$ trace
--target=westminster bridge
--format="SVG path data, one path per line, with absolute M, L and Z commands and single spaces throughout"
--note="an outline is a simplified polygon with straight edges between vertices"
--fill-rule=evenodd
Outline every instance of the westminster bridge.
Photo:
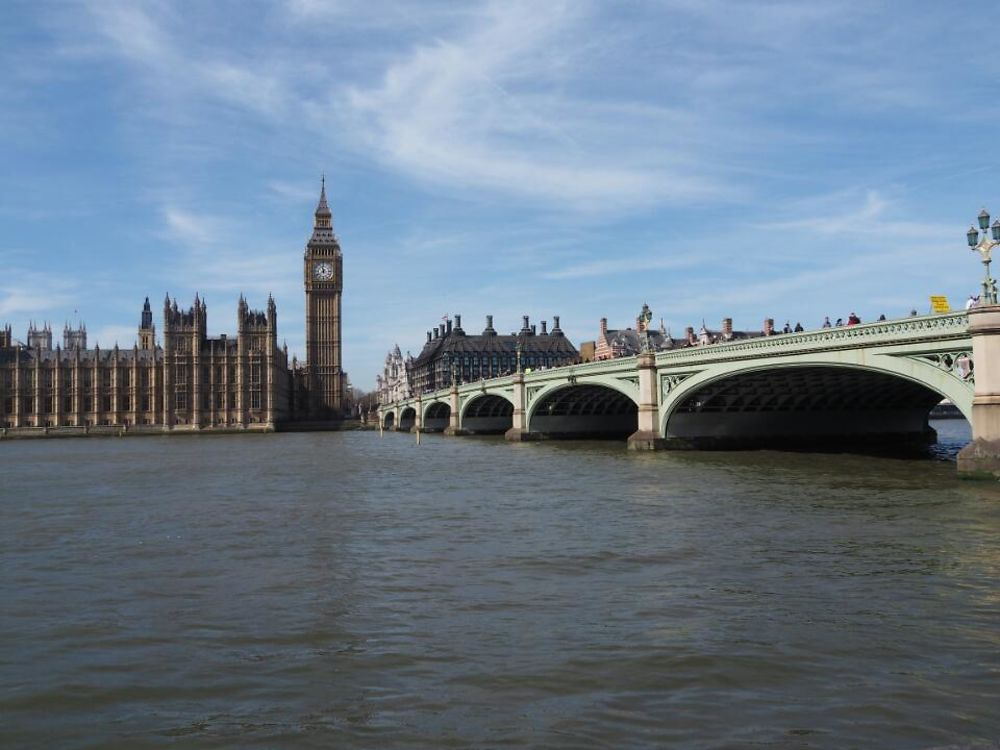
M 502 433 L 510 440 L 611 436 L 627 437 L 629 447 L 637 450 L 763 446 L 890 446 L 897 443 L 932 442 L 935 434 L 928 424 L 929 410 L 947 397 L 972 425 L 973 441 L 959 455 L 959 472 L 1000 476 L 1000 306 L 990 305 L 965 311 L 680 348 L 630 357 L 520 373 L 456 385 L 378 407 L 382 428 L 456 435 Z

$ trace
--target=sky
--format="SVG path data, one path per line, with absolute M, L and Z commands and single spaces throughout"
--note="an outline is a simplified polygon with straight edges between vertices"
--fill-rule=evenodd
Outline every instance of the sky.
M 982 267 L 964 235 L 983 206 L 1000 215 L 1000 55 L 994 54 L 994 3 L 724 0 L 494 1 L 304 0 L 185 2 L 5 0 L 0 6 L 0 318 L 23 340 L 29 321 L 85 321 L 90 344 L 132 346 L 145 296 L 152 300 L 158 329 L 165 293 L 187 307 L 197 292 L 207 300 L 209 335 L 234 334 L 239 293 L 260 309 L 272 293 L 278 305 L 279 337 L 301 359 L 304 347 L 303 249 L 310 233 L 322 174 L 344 256 L 343 362 L 355 387 L 370 391 L 393 344 L 416 355 L 441 316 L 461 314 L 465 330 L 478 333 L 491 313 L 500 332 L 557 316 L 574 343 L 595 338 L 602 316 L 612 328 L 632 326 L 644 302 L 674 335 L 732 316 L 736 329 L 759 330 L 765 317 L 813 328 L 854 311 L 864 320 L 929 310 L 928 295 L 947 295 L 955 308 L 978 289 Z

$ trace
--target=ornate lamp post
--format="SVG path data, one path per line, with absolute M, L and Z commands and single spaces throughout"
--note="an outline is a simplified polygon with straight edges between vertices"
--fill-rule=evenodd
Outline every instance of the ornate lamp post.
M 984 208 L 978 215 L 979 230 L 973 224 L 966 234 L 969 247 L 973 250 L 980 253 L 985 271 L 985 276 L 982 283 L 983 289 L 982 304 L 997 304 L 997 282 L 991 278 L 989 269 L 992 250 L 1000 245 L 1000 220 L 995 220 L 991 227 L 989 223 L 990 215 Z

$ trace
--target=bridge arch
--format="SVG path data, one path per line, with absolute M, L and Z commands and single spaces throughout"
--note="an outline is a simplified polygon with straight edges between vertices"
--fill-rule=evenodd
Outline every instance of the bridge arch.
M 451 413 L 451 407 L 448 402 L 441 400 L 433 400 L 426 403 L 422 420 L 422 430 L 428 432 L 440 432 L 445 430 L 449 425 Z
M 402 431 L 409 431 L 416 425 L 416 409 L 412 406 L 406 406 L 401 409 L 399 416 L 398 429 Z
M 768 446 L 800 448 L 834 446 L 882 447 L 923 444 L 934 441 L 935 434 L 928 424 L 928 412 L 943 398 L 950 398 L 968 419 L 971 414 L 971 389 L 952 374 L 914 359 L 860 353 L 856 362 L 811 357 L 763 363 L 723 371 L 707 370 L 683 381 L 667 395 L 661 408 L 661 433 L 674 447 L 753 447 Z
M 461 425 L 463 430 L 477 434 L 502 434 L 512 427 L 514 403 L 506 396 L 495 393 L 485 392 L 476 394 L 467 399 L 461 410 Z
M 602 382 L 562 383 L 546 388 L 535 395 L 529 406 L 527 416 L 527 432 L 537 434 L 565 438 L 627 437 L 638 429 L 638 407 L 635 395 L 620 387 Z
M 383 414 L 382 419 L 382 425 L 383 429 L 390 430 L 394 428 L 395 424 L 395 410 L 388 410 Z

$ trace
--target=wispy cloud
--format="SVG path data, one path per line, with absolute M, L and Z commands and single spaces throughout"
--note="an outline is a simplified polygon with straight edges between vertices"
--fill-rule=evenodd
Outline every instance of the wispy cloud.
M 671 258 L 658 256 L 612 258 L 586 262 L 564 264 L 562 268 L 541 273 L 543 278 L 555 280 L 580 279 L 595 277 L 616 277 L 641 274 L 657 271 L 686 269 L 705 264 L 705 259 L 690 255 Z
M 226 234 L 221 221 L 215 218 L 174 207 L 166 207 L 164 211 L 164 217 L 169 236 L 180 243 L 213 244 L 217 242 Z
M 572 335 L 590 338 L 602 315 L 629 324 L 644 300 L 675 324 L 731 314 L 758 323 L 765 314 L 815 316 L 845 306 L 917 304 L 930 291 L 968 294 L 980 267 L 960 245 L 966 223 L 996 188 L 990 180 L 997 105 L 984 95 L 1000 76 L 1000 57 L 968 55 L 966 6 L 941 4 L 912 13 L 860 0 L 803 3 L 792 0 L 652 0 L 642 3 L 410 0 L 269 0 L 234 11 L 231 4 L 78 0 L 52 13 L 36 3 L 13 3 L 0 36 L 2 132 L 11 147 L 0 171 L 6 241 L 24 250 L 8 260 L 0 288 L 0 312 L 21 328 L 29 316 L 62 318 L 67 309 L 85 308 L 94 331 L 108 332 L 137 313 L 132 295 L 168 288 L 183 299 L 209 293 L 213 330 L 227 329 L 240 290 L 260 304 L 273 291 L 293 350 L 302 343 L 301 246 L 316 198 L 314 181 L 325 168 L 345 252 L 345 362 L 359 384 L 369 380 L 387 346 L 419 347 L 423 330 L 449 308 L 479 323 L 488 311 L 514 328 L 523 313 L 559 312 Z M 56 284 L 59 275 L 36 273 L 42 255 L 57 259 L 78 286 Z M 379 327 L 372 333 L 373 300 L 378 300 Z
M 888 240 L 905 238 L 926 240 L 935 237 L 947 238 L 954 234 L 954 227 L 900 218 L 902 210 L 901 202 L 891 198 L 881 191 L 873 189 L 862 190 L 850 189 L 826 195 L 815 196 L 791 202 L 782 208 L 782 213 L 796 217 L 755 224 L 756 229 L 775 232 L 792 231 L 828 237 L 882 237 Z
M 489 4 L 487 14 L 461 36 L 422 44 L 387 69 L 379 86 L 371 88 L 351 87 L 347 98 L 357 121 L 356 132 L 368 134 L 371 146 L 382 161 L 422 181 L 503 193 L 580 210 L 616 212 L 666 201 L 691 202 L 733 192 L 698 166 L 690 152 L 680 156 L 691 126 L 690 118 L 662 108 L 647 107 L 645 122 L 622 115 L 632 107 L 577 98 L 562 93 L 560 68 L 548 69 L 546 63 L 585 18 L 578 5 L 513 2 Z M 681 137 L 671 148 L 671 130 Z
M 137 326 L 113 325 L 104 325 L 99 328 L 88 330 L 88 346 L 92 347 L 99 344 L 102 348 L 107 349 L 111 348 L 117 344 L 121 348 L 131 348 L 137 341 Z
M 71 307 L 80 289 L 77 283 L 37 271 L 7 266 L 4 281 L 0 283 L 0 316 L 15 318 L 38 315 L 50 317 Z

